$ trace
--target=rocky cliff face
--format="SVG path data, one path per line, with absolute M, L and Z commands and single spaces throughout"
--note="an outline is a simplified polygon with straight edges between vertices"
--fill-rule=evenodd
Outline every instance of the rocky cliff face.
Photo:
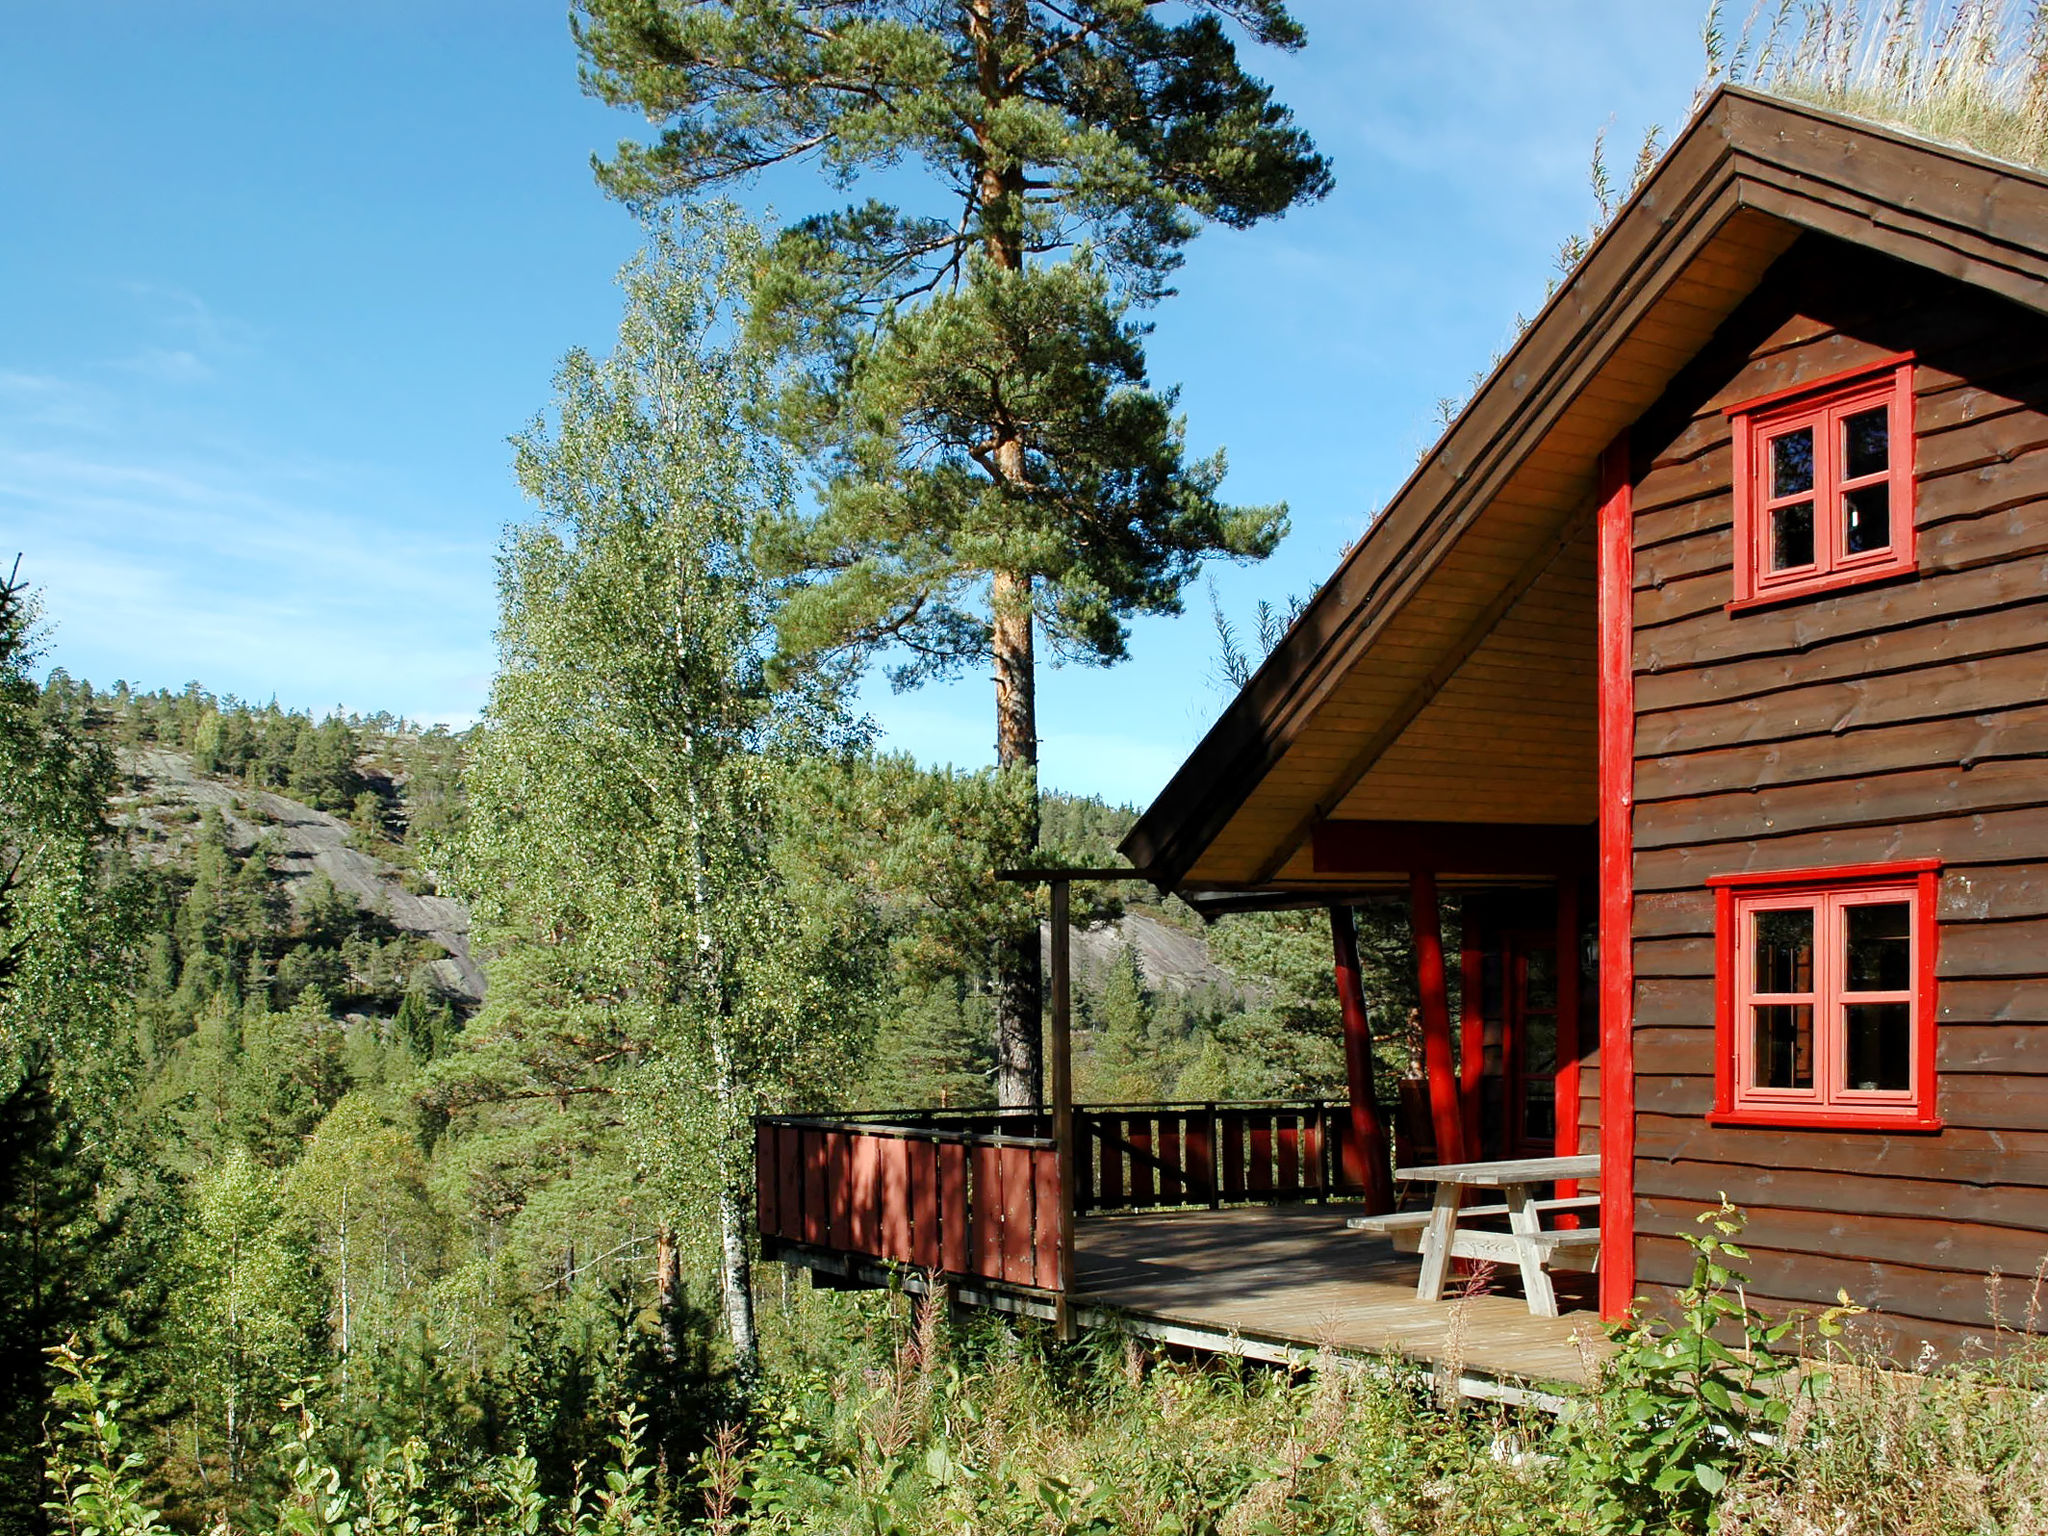
M 416 894 L 405 886 L 403 869 L 355 845 L 359 840 L 345 821 L 280 795 L 205 775 L 181 752 L 144 747 L 122 754 L 122 766 L 140 788 L 116 801 L 116 816 L 131 826 L 152 826 L 168 839 L 152 845 L 163 849 L 176 845 L 178 827 L 190 828 L 190 811 L 217 808 L 238 845 L 247 848 L 268 832 L 281 850 L 273 868 L 295 894 L 317 870 L 366 909 L 384 915 L 399 931 L 432 941 L 447 953 L 431 967 L 438 986 L 451 997 L 473 1003 L 483 999 L 486 979 L 469 952 L 469 914 L 462 903 L 450 897 Z
M 1093 985 L 1126 947 L 1134 952 L 1146 987 L 1156 992 L 1194 993 L 1215 990 L 1243 1002 L 1255 1001 L 1250 989 L 1214 960 L 1202 932 L 1183 928 L 1142 907 L 1130 907 L 1115 921 L 1073 927 L 1070 943 L 1076 983 Z M 1042 963 L 1050 967 L 1049 925 L 1041 925 Z

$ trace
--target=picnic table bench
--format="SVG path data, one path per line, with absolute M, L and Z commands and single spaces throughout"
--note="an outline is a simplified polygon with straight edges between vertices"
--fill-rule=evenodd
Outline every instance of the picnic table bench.
M 1351 1218 L 1346 1227 L 1390 1236 L 1404 1250 L 1413 1241 L 1423 1258 L 1416 1296 L 1423 1301 L 1440 1301 L 1452 1258 L 1516 1264 L 1520 1270 L 1530 1312 L 1543 1317 L 1559 1316 L 1555 1294 L 1548 1272 L 1561 1250 L 1581 1255 L 1585 1268 L 1598 1261 L 1599 1227 L 1545 1228 L 1543 1218 L 1551 1214 L 1597 1209 L 1598 1195 L 1538 1200 L 1531 1196 L 1534 1185 L 1599 1175 L 1597 1154 L 1401 1168 L 1395 1171 L 1396 1179 L 1433 1182 L 1436 1190 L 1430 1210 Z M 1463 1206 L 1465 1190 L 1475 1188 L 1501 1190 L 1504 1204 Z M 1461 1219 L 1506 1216 L 1509 1231 L 1489 1231 L 1460 1225 Z

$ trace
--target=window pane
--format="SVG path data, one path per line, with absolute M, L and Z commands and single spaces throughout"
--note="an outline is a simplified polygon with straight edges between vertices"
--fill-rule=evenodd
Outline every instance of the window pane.
M 1760 910 L 1754 916 L 1755 992 L 1766 994 L 1806 993 L 1813 990 L 1814 912 L 1809 908 Z
M 1848 417 L 1844 422 L 1844 478 L 1851 479 L 1882 472 L 1888 467 L 1888 409 L 1881 406 Z
M 1908 991 L 1911 986 L 1910 942 L 1910 904 L 1903 902 L 1852 906 L 1846 909 L 1847 991 Z
M 1755 1007 L 1755 1087 L 1809 1090 L 1813 1085 L 1813 1009 L 1809 1004 L 1790 1005 L 1760 1005 Z
M 1811 491 L 1813 484 L 1813 428 L 1807 427 L 1770 439 L 1773 499 Z
M 1523 1111 L 1522 1134 L 1526 1140 L 1542 1142 L 1552 1141 L 1556 1133 L 1554 1081 L 1547 1078 L 1539 1081 L 1531 1079 L 1525 1082 Z
M 1538 1010 L 1554 1010 L 1557 1004 L 1556 978 L 1553 951 L 1533 948 L 1525 956 L 1525 1007 Z
M 1846 1007 L 1847 1041 L 1847 1086 L 1854 1091 L 1907 1091 L 1910 1087 L 1910 1006 L 1902 1002 L 1851 1004 Z
M 1813 504 L 1809 501 L 1776 508 L 1771 512 L 1771 547 L 1770 570 L 1784 570 L 1798 568 L 1814 564 Z
M 1844 535 L 1845 553 L 1852 556 L 1884 549 L 1892 543 L 1888 483 L 1880 482 L 1846 492 L 1844 496 Z
M 1522 1056 L 1521 1069 L 1530 1078 L 1541 1077 L 1548 1083 L 1553 1079 L 1557 1066 L 1556 1022 L 1554 1015 L 1530 1015 L 1523 1020 Z

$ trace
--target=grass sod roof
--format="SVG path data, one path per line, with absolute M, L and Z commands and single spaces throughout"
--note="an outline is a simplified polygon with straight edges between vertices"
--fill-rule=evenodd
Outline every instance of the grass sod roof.
M 1725 85 L 1708 99 L 1198 745 L 1120 846 L 1137 867 L 1200 905 L 1246 906 L 1265 893 L 1297 901 L 1318 882 L 1302 878 L 1302 847 L 1358 780 L 1358 756 L 1383 750 L 1457 674 L 1465 645 L 1591 505 L 1597 453 L 1639 416 L 1801 233 L 1827 235 L 1981 287 L 2048 314 L 2048 177 L 2037 170 L 1797 101 Z M 1461 551 L 1496 508 L 1508 506 L 1529 526 L 1519 563 L 1506 557 L 1461 574 Z M 1398 665 L 1374 653 L 1395 627 L 1437 607 L 1447 616 L 1432 639 L 1403 644 Z M 1352 679 L 1393 673 L 1393 704 L 1331 709 Z

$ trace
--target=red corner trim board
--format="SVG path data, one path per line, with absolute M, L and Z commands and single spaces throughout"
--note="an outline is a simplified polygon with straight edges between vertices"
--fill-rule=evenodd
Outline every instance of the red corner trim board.
M 1633 1157 L 1635 1097 L 1633 1054 L 1632 833 L 1634 714 L 1632 662 L 1633 582 L 1632 505 L 1627 433 L 1601 455 L 1598 527 L 1599 950 L 1601 1225 L 1600 1305 L 1603 1318 L 1620 1319 L 1632 1304 L 1635 1282 Z

